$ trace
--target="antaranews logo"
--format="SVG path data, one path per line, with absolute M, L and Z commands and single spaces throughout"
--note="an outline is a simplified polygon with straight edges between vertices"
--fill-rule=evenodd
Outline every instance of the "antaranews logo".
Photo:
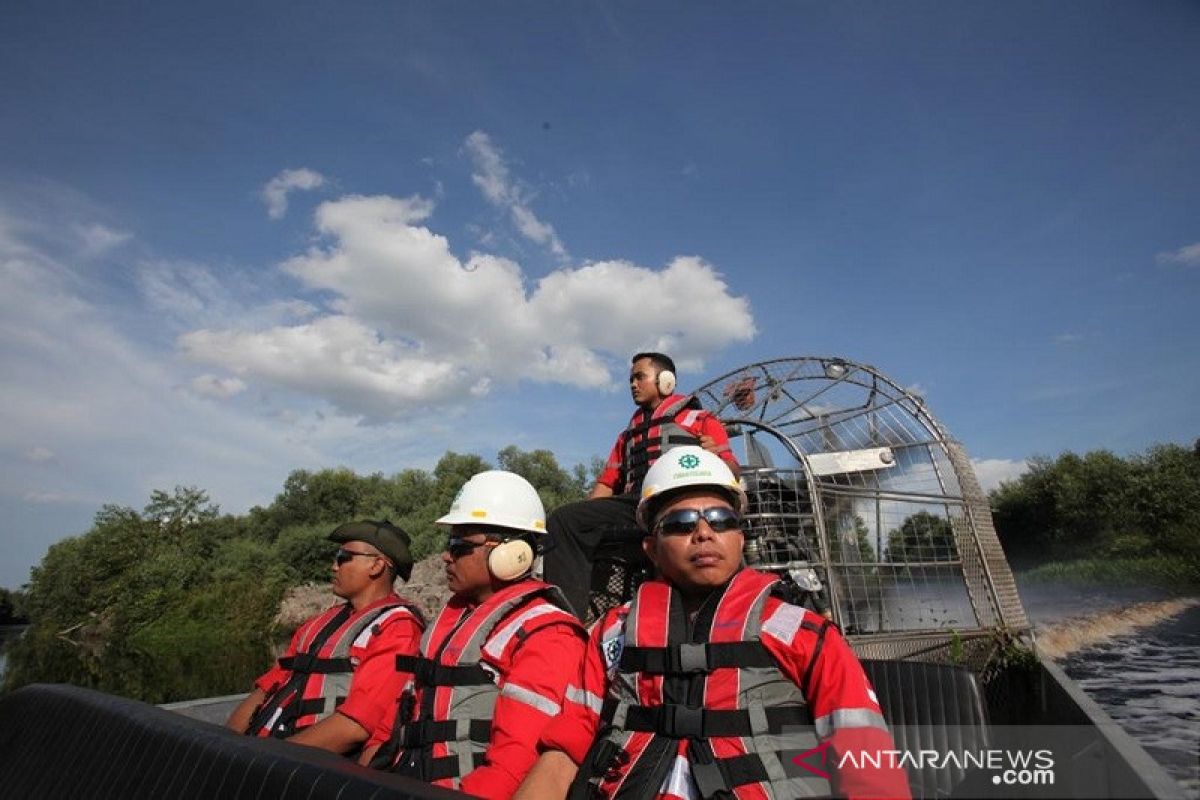
M 827 742 L 794 756 L 791 763 L 809 773 L 828 780 L 832 772 L 857 771 L 900 768 L 915 772 L 930 770 L 954 769 L 959 774 L 969 770 L 981 770 L 991 773 L 991 782 L 998 786 L 1051 786 L 1055 784 L 1054 755 L 1049 749 L 974 749 L 946 750 L 924 749 L 915 752 L 895 749 L 863 750 L 848 750 L 833 758 L 830 752 L 831 742 Z

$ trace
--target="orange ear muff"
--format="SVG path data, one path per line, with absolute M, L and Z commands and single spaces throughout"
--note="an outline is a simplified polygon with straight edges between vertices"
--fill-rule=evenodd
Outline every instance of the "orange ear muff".
M 501 543 L 490 549 L 487 560 L 488 569 L 492 576 L 501 581 L 510 581 L 518 579 L 530 571 L 533 567 L 534 555 L 533 549 L 530 544 L 522 539 L 512 539 Z
M 668 396 L 674 391 L 676 384 L 676 377 L 672 371 L 664 369 L 659 372 L 656 377 L 656 387 L 662 396 Z

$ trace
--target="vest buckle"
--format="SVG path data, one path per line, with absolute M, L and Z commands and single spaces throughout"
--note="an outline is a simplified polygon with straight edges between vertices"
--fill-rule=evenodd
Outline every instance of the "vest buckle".
M 688 738 L 703 738 L 703 727 L 704 709 L 678 705 L 663 706 L 662 727 L 661 732 L 669 737 L 677 739 Z
M 678 646 L 677 652 L 678 666 L 677 673 L 705 673 L 709 671 L 707 647 L 704 643 L 686 643 Z

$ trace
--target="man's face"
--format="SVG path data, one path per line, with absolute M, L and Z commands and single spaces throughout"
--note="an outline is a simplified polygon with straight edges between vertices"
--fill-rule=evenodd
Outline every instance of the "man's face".
M 629 381 L 632 398 L 636 405 L 644 407 L 657 404 L 662 398 L 656 386 L 656 378 L 659 371 L 649 358 L 643 358 L 638 360 L 631 365 Z
M 334 558 L 332 569 L 332 589 L 335 595 L 344 599 L 350 599 L 370 586 L 373 579 L 387 568 L 387 562 L 378 549 L 364 541 L 350 541 L 341 544 Z
M 448 587 L 454 594 L 462 594 L 480 601 L 490 595 L 492 590 L 492 578 L 487 566 L 487 557 L 494 543 L 489 543 L 485 532 L 471 526 L 452 526 L 447 545 L 442 554 Z
M 721 492 L 708 489 L 699 489 L 674 498 L 656 515 L 655 528 L 643 539 L 643 549 L 665 579 L 686 594 L 704 594 L 727 583 L 741 565 L 744 536 L 739 527 L 716 533 L 702 514 L 691 532 L 667 533 L 658 524 L 674 512 L 689 509 L 699 511 L 716 508 L 736 514 L 727 497 Z

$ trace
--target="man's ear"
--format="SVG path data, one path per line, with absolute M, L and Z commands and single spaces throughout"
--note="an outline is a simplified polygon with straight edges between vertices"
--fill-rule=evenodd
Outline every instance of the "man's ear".
M 646 534 L 642 540 L 642 548 L 644 553 L 656 568 L 658 567 L 656 546 L 657 540 L 653 534 Z

